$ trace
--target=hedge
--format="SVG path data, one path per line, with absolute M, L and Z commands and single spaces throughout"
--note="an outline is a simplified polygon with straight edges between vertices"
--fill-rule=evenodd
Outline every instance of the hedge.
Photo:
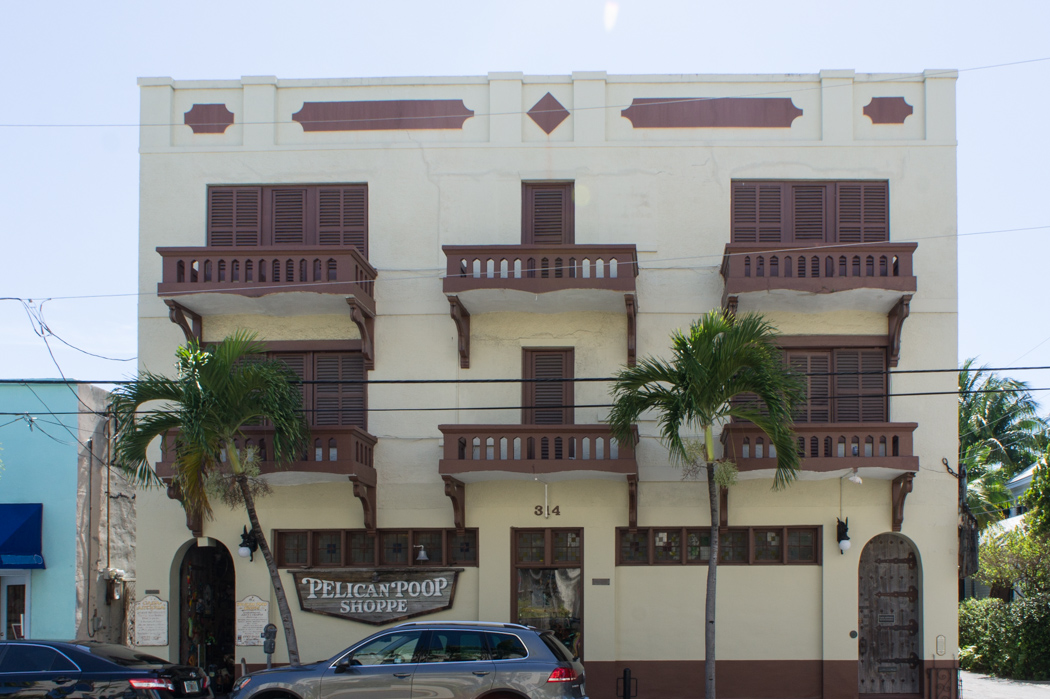
M 963 669 L 1013 679 L 1043 680 L 1050 679 L 1050 594 L 1024 598 L 1019 598 L 1009 604 L 997 599 L 970 599 L 962 602 L 959 612 L 960 664 Z

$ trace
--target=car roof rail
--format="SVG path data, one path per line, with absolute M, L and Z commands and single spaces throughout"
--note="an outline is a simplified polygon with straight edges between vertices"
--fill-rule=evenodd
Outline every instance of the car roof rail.
M 460 625 L 481 626 L 496 628 L 504 628 L 527 629 L 538 630 L 534 627 L 516 623 L 504 622 L 476 621 L 450 620 L 448 621 L 440 620 L 442 621 L 424 621 L 406 622 L 399 624 L 394 628 L 408 627 L 413 626 L 456 626 Z

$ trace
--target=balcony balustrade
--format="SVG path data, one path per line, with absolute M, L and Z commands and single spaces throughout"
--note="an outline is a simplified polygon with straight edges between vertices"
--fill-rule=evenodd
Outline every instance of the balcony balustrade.
M 605 425 L 505 425 L 439 425 L 444 438 L 444 451 L 438 467 L 441 475 L 449 475 L 466 482 L 496 477 L 532 478 L 537 475 L 570 475 L 583 478 L 606 477 L 620 478 L 638 472 L 633 445 L 620 444 Z M 500 476 L 485 476 L 500 471 Z
M 635 278 L 638 274 L 636 247 L 632 245 L 492 245 L 488 246 L 442 246 L 448 260 L 444 288 L 445 294 L 459 294 L 473 290 L 490 289 L 518 290 L 534 294 L 573 289 L 598 289 L 626 293 L 635 291 Z
M 903 295 L 915 293 L 916 281 L 911 261 L 918 244 L 882 242 L 869 244 L 832 244 L 810 250 L 796 244 L 732 243 L 726 245 L 721 270 L 725 282 L 723 304 L 734 296 L 741 301 L 749 294 L 784 291 L 817 294 L 865 290 L 873 307 L 885 312 Z M 863 297 L 846 300 L 847 307 L 860 308 L 864 306 Z M 747 310 L 768 306 L 749 302 Z
M 855 468 L 864 469 L 870 475 L 898 475 L 902 472 L 917 472 L 920 464 L 913 451 L 913 433 L 918 423 L 872 423 L 814 423 L 794 425 L 802 472 L 825 473 Z M 776 450 L 762 430 L 750 423 L 731 423 L 724 426 L 721 438 L 727 458 L 734 462 L 741 472 L 776 469 Z
M 329 474 L 343 477 L 356 476 L 375 482 L 373 454 L 376 438 L 358 427 L 352 426 L 313 428 L 308 446 L 298 458 L 278 468 L 273 458 L 272 428 L 264 426 L 252 426 L 243 428 L 244 437 L 234 441 L 240 449 L 254 447 L 258 452 L 260 474 L 273 477 L 266 479 L 272 482 L 304 482 L 317 479 L 304 478 L 302 474 Z M 168 478 L 174 475 L 174 438 L 165 439 L 161 460 L 156 466 L 158 477 Z
M 156 249 L 163 259 L 162 280 L 158 285 L 158 295 L 176 300 L 179 304 L 198 314 L 240 311 L 212 296 L 218 294 L 255 298 L 291 292 L 307 292 L 336 298 L 334 308 L 345 313 L 346 306 L 343 298 L 353 296 L 362 305 L 364 312 L 375 315 L 374 288 L 377 272 L 356 249 L 322 246 L 293 248 L 257 247 L 224 248 L 220 247 L 161 247 Z M 324 312 L 309 304 L 304 304 L 307 312 Z

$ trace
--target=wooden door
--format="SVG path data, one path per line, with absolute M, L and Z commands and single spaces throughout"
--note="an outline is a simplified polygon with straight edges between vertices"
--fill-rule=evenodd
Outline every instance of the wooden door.
M 899 534 L 886 533 L 875 537 L 865 546 L 861 556 L 859 570 L 859 691 L 860 695 L 883 694 L 919 694 L 922 664 L 921 623 L 921 599 L 918 556 L 912 544 Z

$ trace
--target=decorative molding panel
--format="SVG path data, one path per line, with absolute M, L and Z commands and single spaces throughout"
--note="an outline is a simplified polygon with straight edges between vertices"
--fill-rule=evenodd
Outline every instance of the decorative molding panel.
M 894 97 L 872 97 L 870 101 L 863 109 L 863 113 L 875 124 L 903 124 L 906 118 L 914 113 L 913 106 L 907 103 L 904 97 L 898 96 Z
M 548 135 L 554 131 L 571 113 L 549 92 L 526 113 Z
M 621 111 L 621 116 L 630 120 L 634 128 L 790 128 L 795 118 L 803 115 L 803 111 L 794 105 L 791 98 L 725 98 L 687 97 L 669 98 L 634 98 L 630 107 Z
M 305 132 L 399 130 L 461 129 L 465 120 L 474 116 L 474 111 L 466 108 L 461 99 L 451 100 L 399 100 L 332 102 L 305 102 L 301 110 L 292 116 L 293 120 L 300 123 Z
M 220 134 L 225 132 L 228 127 L 234 123 L 234 113 L 229 110 L 225 104 L 195 104 L 184 115 L 184 124 L 190 126 L 194 134 L 216 133 Z

